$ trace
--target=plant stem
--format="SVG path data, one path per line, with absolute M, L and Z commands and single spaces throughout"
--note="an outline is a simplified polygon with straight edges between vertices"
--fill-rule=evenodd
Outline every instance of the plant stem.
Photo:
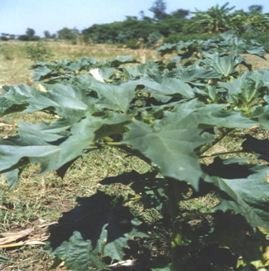
M 105 145 L 112 146 L 120 146 L 123 144 L 121 142 L 117 142 L 113 141 L 109 142 L 111 141 L 107 141 L 106 140 Z
M 220 136 L 215 138 L 215 140 L 210 144 L 203 147 L 205 148 L 202 148 L 200 155 L 200 157 L 205 153 L 212 148 L 218 143 L 225 137 L 230 133 L 235 130 L 233 129 L 227 129 L 227 130 L 223 132 Z
M 167 201 L 168 206 L 169 218 L 169 222 L 171 226 L 173 236 L 177 236 L 178 232 L 177 225 L 176 227 L 176 222 L 178 214 L 178 209 L 179 211 L 178 204 L 178 198 L 177 194 L 181 192 L 177 190 L 179 189 L 178 188 L 175 184 L 173 180 L 170 180 L 168 184 L 167 194 L 168 198 L 168 203 Z M 175 254 L 175 250 L 176 249 L 172 248 L 172 260 L 171 258 L 172 265 L 171 267 L 173 271 L 176 271 L 177 269 L 177 257 Z
M 241 150 L 237 150 L 239 151 L 232 151 L 222 152 L 216 153 L 209 155 L 203 155 L 199 157 L 201 158 L 208 158 L 216 156 L 225 155 L 231 154 L 242 153 L 249 153 L 249 152 Z

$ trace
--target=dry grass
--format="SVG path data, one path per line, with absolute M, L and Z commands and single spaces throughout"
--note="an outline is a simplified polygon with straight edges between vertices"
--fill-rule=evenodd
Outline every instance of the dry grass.
M 79 44 L 75 45 L 62 42 L 50 41 L 52 42 L 43 42 L 41 43 L 49 52 L 48 60 L 77 59 L 83 57 L 91 57 L 99 59 L 109 59 L 121 55 L 131 55 L 135 57 L 139 60 L 143 61 L 157 57 L 155 52 L 147 49 L 135 50 L 109 45 L 91 45 Z M 27 54 L 27 48 L 36 46 L 38 42 L 23 42 L 14 41 L 10 42 L 0 42 L 0 85 L 27 83 L 31 78 L 31 67 L 34 63 Z

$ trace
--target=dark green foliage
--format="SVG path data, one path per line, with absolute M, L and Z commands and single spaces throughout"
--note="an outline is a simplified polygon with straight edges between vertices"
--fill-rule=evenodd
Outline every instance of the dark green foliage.
M 44 38 L 47 39 L 55 39 L 56 37 L 56 35 L 55 34 L 51 34 L 48 30 L 45 30 L 44 33 Z
M 216 35 L 205 33 L 185 33 L 178 32 L 180 33 L 171 34 L 163 39 L 164 43 L 176 43 L 180 41 L 189 41 L 202 40 L 206 40 L 210 39 L 215 38 Z
M 122 43 L 126 42 L 131 39 L 132 40 L 136 40 L 137 43 L 140 38 L 145 41 L 150 34 L 156 30 L 155 25 L 151 22 L 146 22 L 131 18 L 121 22 L 115 22 L 110 24 L 100 25 L 94 25 L 87 29 L 83 30 L 84 37 L 90 41 L 98 43 Z
M 166 2 L 162 0 L 158 0 L 153 2 L 149 10 L 153 13 L 152 17 L 145 16 L 145 12 L 141 11 L 139 16 L 126 16 L 126 20 L 103 24 L 95 24 L 81 31 L 65 27 L 59 30 L 56 34 L 52 35 L 46 31 L 44 33 L 46 39 L 51 38 L 56 38 L 69 41 L 76 43 L 78 39 L 94 43 L 105 43 L 120 44 L 135 49 L 143 47 L 154 47 L 157 43 L 159 44 L 164 41 L 169 42 L 187 41 L 204 39 L 214 37 L 219 34 L 230 31 L 241 37 L 256 40 L 269 48 L 268 41 L 269 18 L 268 13 L 263 13 L 263 6 L 255 4 L 250 6 L 248 11 L 235 9 L 235 6 L 230 6 L 228 2 L 223 5 L 215 5 L 205 11 L 191 11 L 179 8 L 169 13 L 167 11 Z M 32 28 L 27 28 L 25 33 L 17 38 L 24 41 L 32 41 L 40 39 Z M 14 39 L 14 35 L 3 33 L 1 39 L 5 40 Z
M 141 11 L 141 18 L 133 16 L 127 16 L 125 20 L 108 24 L 94 25 L 82 31 L 83 38 L 86 42 L 103 43 L 109 43 L 124 44 L 131 48 L 139 48 L 143 46 L 156 46 L 152 39 L 152 33 L 159 33 L 158 41 L 177 42 L 181 40 L 186 41 L 204 39 L 213 37 L 223 32 L 232 31 L 238 35 L 250 39 L 257 40 L 263 44 L 268 46 L 267 41 L 269 21 L 268 14 L 262 12 L 262 6 L 258 5 L 250 6 L 250 11 L 246 12 L 242 10 L 236 10 L 227 3 L 221 6 L 217 5 L 210 8 L 206 11 L 199 11 L 191 12 L 195 15 L 189 17 L 190 11 L 182 9 L 178 9 L 170 13 L 166 13 L 166 3 L 163 1 L 155 1 L 150 9 L 153 13 L 153 18 L 147 17 Z
M 20 35 L 18 38 L 19 40 L 24 41 L 36 41 L 40 39 L 40 37 L 36 35 L 35 34 L 35 30 L 31 28 L 27 28 L 25 33 L 24 35 Z
M 177 9 L 177 10 L 172 12 L 171 15 L 174 17 L 181 18 L 179 19 L 186 18 L 190 13 L 190 11 L 189 10 L 181 9 Z
M 15 40 L 15 35 L 13 34 L 5 33 L 1 33 L 0 40 L 5 41 L 11 40 Z
M 35 30 L 31 28 L 27 28 L 26 30 L 26 34 L 30 39 L 34 37 L 35 33 Z
M 231 11 L 235 8 L 233 7 L 229 7 L 229 3 L 228 2 L 221 6 L 217 5 L 210 8 L 206 11 L 198 11 L 194 12 L 194 14 L 193 21 L 197 28 L 199 27 L 199 28 L 202 32 L 211 33 L 219 33 L 227 31 L 230 29 L 230 25 Z
M 248 7 L 249 12 L 252 13 L 259 12 L 260 14 L 263 10 L 263 6 L 261 5 L 252 5 Z
M 184 19 L 180 19 L 173 16 L 168 16 L 163 19 L 156 22 L 152 20 L 139 20 L 135 17 L 128 17 L 125 21 L 99 25 L 94 25 L 89 28 L 82 31 L 85 40 L 97 43 L 126 43 L 127 45 L 130 40 L 137 44 L 137 47 L 145 45 L 155 45 L 152 41 L 152 33 L 158 33 L 161 35 L 157 38 L 165 37 L 177 33 L 183 29 Z
M 66 27 L 65 27 L 61 29 L 57 32 L 57 38 L 63 40 L 71 41 L 75 42 L 79 35 L 79 31 L 78 30 L 74 28 L 75 29 L 70 29 Z
M 156 0 L 153 4 L 151 8 L 148 10 L 151 11 L 153 14 L 155 19 L 159 20 L 165 18 L 167 16 L 166 11 L 166 5 L 165 1 L 161 0 Z

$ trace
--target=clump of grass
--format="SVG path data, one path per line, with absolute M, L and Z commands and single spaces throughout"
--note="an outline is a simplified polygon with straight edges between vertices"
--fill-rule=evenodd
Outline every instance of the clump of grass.
M 52 58 L 53 55 L 51 51 L 46 45 L 44 42 L 37 42 L 37 43 L 26 45 L 25 52 L 27 57 L 32 60 L 32 61 L 37 62 L 47 61 Z
M 0 48 L 0 54 L 3 58 L 5 61 L 9 61 L 14 60 L 15 56 L 15 54 L 13 48 L 10 47 L 5 44 L 3 45 L 1 45 Z

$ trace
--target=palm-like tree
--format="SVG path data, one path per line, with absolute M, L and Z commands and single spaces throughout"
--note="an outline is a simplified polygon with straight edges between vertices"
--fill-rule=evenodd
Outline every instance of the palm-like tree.
M 269 28 L 269 14 L 263 13 L 262 14 L 262 10 L 257 9 L 249 12 L 246 12 L 242 10 L 234 11 L 230 19 L 230 23 L 231 29 L 235 30 L 236 32 L 241 33 L 245 31 L 248 31 L 253 30 L 257 32 L 267 32 Z
M 217 33 L 224 32 L 230 29 L 231 14 L 230 12 L 235 8 L 233 7 L 229 7 L 229 3 L 228 2 L 221 6 L 217 5 L 207 10 L 209 11 L 198 11 L 194 12 L 194 18 L 193 16 L 194 24 L 194 25 L 199 26 L 203 32 L 213 33 Z
M 264 14 L 260 12 L 253 12 L 255 13 L 250 13 L 249 16 L 248 25 L 253 29 L 255 29 L 255 31 L 263 32 L 267 32 L 269 28 L 269 14 Z
M 240 33 L 244 32 L 248 29 L 249 23 L 248 24 L 249 18 L 249 14 L 246 12 L 242 10 L 236 10 L 232 15 L 230 18 L 230 25 L 231 29 L 238 33 Z

